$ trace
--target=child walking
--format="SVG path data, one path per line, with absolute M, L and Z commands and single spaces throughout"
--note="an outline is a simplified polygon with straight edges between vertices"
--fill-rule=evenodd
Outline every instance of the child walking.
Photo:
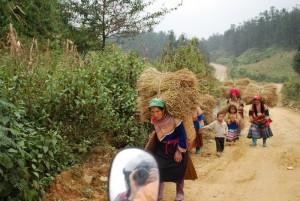
M 239 129 L 240 119 L 241 119 L 238 113 L 237 107 L 235 105 L 231 105 L 228 107 L 228 111 L 225 117 L 225 121 L 227 122 L 228 128 L 228 133 L 226 137 L 226 142 L 233 142 L 233 145 L 235 141 L 239 139 Z M 231 145 L 230 143 L 229 145 Z
M 228 127 L 225 121 L 224 120 L 224 115 L 226 115 L 222 112 L 218 112 L 217 115 L 217 120 L 216 120 L 210 124 L 206 126 L 204 126 L 205 129 L 209 129 L 214 131 L 216 145 L 217 155 L 219 158 L 224 149 L 224 143 L 226 134 L 227 136 L 228 131 Z

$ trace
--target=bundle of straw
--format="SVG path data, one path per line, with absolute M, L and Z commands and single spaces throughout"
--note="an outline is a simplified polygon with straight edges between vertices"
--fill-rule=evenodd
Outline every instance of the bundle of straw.
M 190 116 L 183 116 L 182 119 L 183 125 L 187 135 L 187 140 L 191 142 L 192 141 L 196 138 L 196 134 L 193 122 L 192 115 L 188 115 Z
M 232 89 L 232 87 L 228 86 L 222 86 L 220 87 L 221 97 L 222 97 L 226 99 L 230 98 L 230 89 Z
M 199 105 L 203 112 L 204 120 L 205 124 L 208 124 L 214 121 L 215 117 L 213 114 L 213 110 L 216 106 L 217 105 L 217 101 L 211 96 L 206 94 L 199 96 Z
M 245 90 L 242 99 L 246 104 L 252 104 L 253 97 L 256 95 L 258 95 L 262 96 L 264 103 L 270 107 L 273 107 L 277 105 L 278 99 L 277 88 L 275 84 L 269 83 L 263 83 L 265 84 L 257 83 L 258 84 L 251 83 L 253 84 L 249 84 Z
M 235 82 L 232 80 L 227 80 L 226 82 L 225 80 L 224 86 L 232 88 L 236 87 L 235 86 Z
M 247 86 L 251 83 L 255 83 L 256 82 L 248 78 L 241 78 L 243 79 L 235 80 L 229 80 L 224 83 L 224 85 L 220 87 L 221 93 L 221 97 L 225 98 L 226 99 L 230 98 L 230 89 L 235 88 L 239 90 L 240 92 L 240 96 L 243 96 L 243 93 Z
M 201 96 L 197 88 L 198 81 L 194 73 L 186 69 L 182 69 L 178 71 L 174 72 L 160 72 L 153 68 L 148 68 L 141 74 L 137 82 L 136 89 L 138 93 L 138 109 L 140 112 L 142 122 L 143 121 L 151 117 L 150 112 L 148 108 L 149 101 L 153 99 L 158 97 L 163 99 L 167 110 L 172 116 L 177 117 L 182 119 L 188 136 L 188 140 L 193 140 L 195 137 L 195 131 L 193 127 L 193 122 L 191 118 L 193 110 L 199 105 L 208 116 L 209 110 L 205 109 L 216 101 L 208 100 L 208 96 Z M 213 107 L 208 109 L 212 110 Z
M 241 78 L 243 79 L 236 80 L 236 85 L 239 86 L 246 86 L 253 82 L 254 81 L 248 78 Z
M 198 82 L 196 77 L 190 70 L 184 69 L 174 72 L 164 72 L 162 73 L 153 68 L 147 68 L 141 75 L 137 82 L 138 102 L 138 108 L 141 113 L 142 121 L 150 117 L 150 113 L 148 109 L 148 104 L 151 99 L 158 97 L 163 99 L 166 105 L 168 112 L 172 115 L 176 117 L 180 117 L 184 116 L 189 115 L 192 110 L 198 105 L 200 95 L 197 89 Z

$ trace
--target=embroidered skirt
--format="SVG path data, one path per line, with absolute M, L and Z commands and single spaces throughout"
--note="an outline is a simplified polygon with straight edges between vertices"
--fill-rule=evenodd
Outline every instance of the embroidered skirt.
M 228 125 L 228 132 L 226 137 L 226 141 L 229 142 L 235 141 L 239 139 L 238 126 L 236 123 L 232 123 Z
M 249 130 L 247 137 L 248 138 L 253 138 L 257 139 L 264 138 L 269 138 L 273 136 L 272 130 L 271 130 L 270 126 L 265 126 L 267 125 L 263 124 L 252 123 Z

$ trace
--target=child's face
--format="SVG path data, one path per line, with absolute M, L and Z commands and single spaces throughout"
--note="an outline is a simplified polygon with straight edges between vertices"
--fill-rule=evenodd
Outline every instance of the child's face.
M 233 107 L 230 108 L 230 113 L 236 113 L 236 109 Z
M 219 122 L 222 122 L 224 118 L 224 114 L 219 114 L 217 118 Z

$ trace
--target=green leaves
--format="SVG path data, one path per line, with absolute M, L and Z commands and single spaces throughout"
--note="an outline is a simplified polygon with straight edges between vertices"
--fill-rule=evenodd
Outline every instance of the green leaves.
M 67 164 L 71 161 L 72 153 L 66 149 L 69 145 L 61 140 L 63 139 L 56 133 L 44 132 L 42 128 L 37 129 L 31 126 L 32 124 L 26 120 L 26 114 L 22 106 L 18 105 L 13 105 L 2 98 L 0 93 L 0 144 L 0 197 L 4 199 L 7 198 L 12 197 L 18 200 L 33 200 L 40 196 L 38 192 L 35 188 L 42 189 L 45 187 L 45 180 L 52 180 L 55 173 L 59 171 Z M 59 159 L 69 161 L 57 163 Z M 32 183 L 36 183 L 33 187 Z
M 72 0 L 65 4 L 65 12 L 70 14 L 69 19 L 70 24 L 79 24 L 81 28 L 73 27 L 77 32 L 81 33 L 77 40 L 81 43 L 85 43 L 84 46 L 89 46 L 90 43 L 95 44 L 95 41 L 91 42 L 89 38 L 93 39 L 98 38 L 102 51 L 106 46 L 106 41 L 110 38 L 120 39 L 120 38 L 133 36 L 141 32 L 152 29 L 154 25 L 158 24 L 162 17 L 174 10 L 181 5 L 182 1 L 181 0 L 178 4 L 171 8 L 166 7 L 163 3 L 159 4 L 157 1 L 153 0 L 146 1 L 136 0 L 121 1 L 117 0 L 108 0 L 104 1 L 99 0 L 79 1 Z M 91 36 L 82 40 L 82 36 Z M 159 9 L 156 10 L 152 9 L 155 7 Z M 156 4 L 156 7 L 151 5 Z
M 4 180 L 3 191 L 0 190 L 0 195 L 14 197 L 18 200 L 38 200 L 46 185 L 60 172 L 79 160 L 75 155 L 86 153 L 94 146 L 103 146 L 108 142 L 116 147 L 133 146 L 142 146 L 146 140 L 148 131 L 145 126 L 136 124 L 132 117 L 136 107 L 136 99 L 137 95 L 135 89 L 136 80 L 145 66 L 144 62 L 138 58 L 136 53 L 123 53 L 113 46 L 108 48 L 107 52 L 92 52 L 88 54 L 91 60 L 90 65 L 78 67 L 73 63 L 64 60 L 63 56 L 54 58 L 58 61 L 35 63 L 34 71 L 27 73 L 21 67 L 13 72 L 16 79 L 11 79 L 10 69 L 8 63 L 0 72 L 0 166 L 1 170 L 0 174 L 1 186 Z

